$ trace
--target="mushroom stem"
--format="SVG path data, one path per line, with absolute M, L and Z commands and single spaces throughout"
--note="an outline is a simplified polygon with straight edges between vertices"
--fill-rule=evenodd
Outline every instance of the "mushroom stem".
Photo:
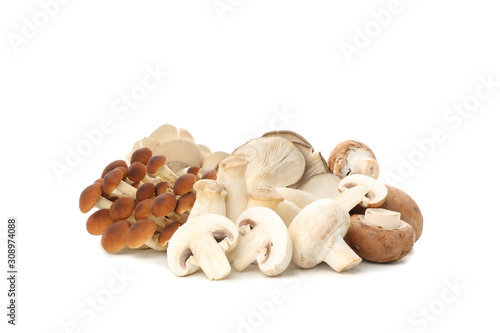
M 189 214 L 188 221 L 196 217 L 206 214 L 216 214 L 226 216 L 226 200 L 227 192 L 225 188 L 222 184 L 215 180 L 205 179 L 207 180 L 200 180 L 194 184 L 194 188 L 196 192 L 196 197 L 195 202 Z
M 365 212 L 365 222 L 371 223 L 375 225 L 379 226 L 385 229 L 392 230 L 399 228 L 401 224 L 401 214 L 398 212 L 388 210 L 380 208 L 368 208 Z
M 369 192 L 368 188 L 362 185 L 357 185 L 354 187 L 346 190 L 337 196 L 334 200 L 342 205 L 348 211 L 350 211 L 364 199 L 366 194 Z
M 263 248 L 262 244 L 259 244 L 263 241 L 255 237 L 250 237 L 241 237 L 237 247 L 232 251 L 230 252 L 228 256 L 233 265 L 236 270 L 240 272 L 242 271 L 251 264 L 255 262 Z M 245 234 L 250 231 L 250 226 L 247 226 L 248 230 Z
M 249 157 L 245 154 L 238 153 L 229 156 L 220 162 L 217 177 L 217 181 L 223 184 L 227 191 L 226 202 L 226 215 L 231 221 L 235 222 L 242 212 L 246 210 L 248 202 L 248 194 L 246 180 L 245 176 L 248 165 L 250 161 Z
M 188 260 L 189 263 L 200 267 L 210 280 L 220 280 L 226 277 L 231 272 L 231 268 L 223 249 L 215 239 L 211 237 L 203 237 L 197 241 L 198 243 L 197 250 Z
M 109 209 L 111 206 L 113 202 L 101 196 L 100 196 L 97 202 L 94 207 L 100 209 Z
M 371 177 L 377 179 L 379 174 L 380 168 L 378 162 L 374 159 L 368 156 L 361 154 L 357 154 L 351 153 L 352 157 L 349 155 L 349 163 L 351 166 L 351 174 L 363 174 Z
M 165 166 L 162 166 L 157 172 L 157 176 L 171 185 L 172 188 L 174 184 L 178 177 L 171 169 Z
M 337 272 L 346 271 L 359 264 L 362 260 L 346 243 L 343 238 L 339 235 L 335 235 L 333 241 L 331 248 L 329 250 L 327 255 L 323 261 L 324 261 L 330 266 Z
M 135 198 L 137 189 L 123 181 L 121 181 L 117 186 L 115 190 L 120 192 L 124 195 L 133 198 Z
M 158 241 L 159 233 L 156 233 L 147 241 L 143 244 L 154 250 L 159 251 L 166 251 L 168 246 L 168 242 L 166 245 L 160 245 Z

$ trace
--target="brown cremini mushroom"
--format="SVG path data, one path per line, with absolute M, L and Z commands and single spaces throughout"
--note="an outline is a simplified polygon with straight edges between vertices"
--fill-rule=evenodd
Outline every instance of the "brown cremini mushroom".
M 351 174 L 364 174 L 376 179 L 379 177 L 380 168 L 376 160 L 375 154 L 373 152 L 367 145 L 361 142 L 353 140 L 346 140 L 337 145 L 332 151 L 328 159 L 328 166 L 331 172 L 341 178 Z

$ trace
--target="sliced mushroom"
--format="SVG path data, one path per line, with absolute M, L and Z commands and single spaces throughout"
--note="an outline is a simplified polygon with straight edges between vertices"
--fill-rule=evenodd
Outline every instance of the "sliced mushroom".
M 332 151 L 328 160 L 328 165 L 331 172 L 342 178 L 351 174 L 363 174 L 371 177 L 377 179 L 379 175 L 380 169 L 379 165 L 373 152 L 366 144 L 353 140 L 346 140 L 337 145 Z
M 252 207 L 247 210 L 237 219 L 236 224 L 239 230 L 241 237 L 237 246 L 228 256 L 235 269 L 241 272 L 253 262 L 257 261 L 259 268 L 265 275 L 272 276 L 276 276 L 280 274 L 288 267 L 293 253 L 292 242 L 289 231 L 279 216 L 271 209 L 264 207 Z
M 236 149 L 233 153 L 243 153 L 248 155 L 250 159 L 246 175 L 248 192 L 250 192 L 261 186 L 285 187 L 294 184 L 302 177 L 305 167 L 305 159 L 301 152 L 289 141 L 281 137 L 269 137 L 259 138 L 251 140 L 242 146 Z
M 171 139 L 167 141 L 161 143 L 152 150 L 155 155 L 163 155 L 167 157 L 167 161 L 178 161 L 183 162 L 189 165 L 202 165 L 203 160 L 201 152 L 199 148 L 196 143 L 190 140 L 178 138 L 179 139 Z
M 248 202 L 247 182 L 245 176 L 248 172 L 247 168 L 250 161 L 248 155 L 241 153 L 236 153 L 229 156 L 220 162 L 217 177 L 217 181 L 221 183 L 225 188 L 227 192 L 226 201 L 226 216 L 234 222 L 242 212 L 246 210 Z
M 168 265 L 173 273 L 179 276 L 185 276 L 193 273 L 201 268 L 210 280 L 219 280 L 224 278 L 230 273 L 231 268 L 225 253 L 230 251 L 237 246 L 239 238 L 239 231 L 233 222 L 224 216 L 216 214 L 206 214 L 192 219 L 187 222 L 175 232 L 169 242 L 169 248 L 167 252 Z
M 371 208 L 379 207 L 383 204 L 388 192 L 388 191 L 385 185 L 377 180 L 368 176 L 360 174 L 355 174 L 344 177 L 339 183 L 338 188 L 341 194 L 334 199 L 340 203 L 350 212 L 358 203 L 365 207 L 373 207 Z
M 299 186 L 298 189 L 308 192 L 314 195 L 319 198 L 326 198 L 333 199 L 339 195 L 338 185 L 341 179 L 337 176 L 331 173 L 325 173 L 312 176 Z

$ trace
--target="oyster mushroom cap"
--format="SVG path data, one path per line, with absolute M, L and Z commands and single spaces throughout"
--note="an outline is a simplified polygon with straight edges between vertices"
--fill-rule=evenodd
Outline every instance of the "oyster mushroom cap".
M 296 204 L 298 207 L 303 208 L 309 204 L 319 199 L 318 197 L 310 193 L 305 191 L 292 188 L 276 187 L 276 190 L 283 196 L 284 200 L 290 201 Z
M 352 268 L 361 262 L 361 258 L 344 242 L 343 238 L 349 229 L 350 221 L 350 217 L 348 212 L 342 205 L 331 199 L 320 199 L 307 206 L 299 212 L 290 225 L 289 228 L 293 243 L 293 252 L 292 261 L 298 266 L 302 268 L 311 268 L 324 261 L 338 272 L 344 271 Z
M 215 169 L 222 160 L 229 156 L 229 154 L 225 152 L 221 151 L 215 151 L 217 152 L 210 153 L 204 157 L 203 162 L 201 166 L 202 169 L 206 170 L 210 170 Z
M 181 138 L 176 138 L 161 143 L 153 149 L 154 155 L 164 155 L 167 161 L 178 161 L 186 163 L 188 165 L 202 165 L 203 160 L 202 155 L 200 149 L 196 144 L 196 143 L 190 140 Z
M 346 243 L 361 257 L 366 260 L 374 262 L 383 263 L 395 261 L 400 259 L 407 255 L 411 250 L 416 240 L 416 235 L 415 231 L 411 225 L 400 219 L 401 215 L 400 213 L 380 208 L 367 208 L 365 215 L 357 214 L 351 216 L 351 225 L 345 238 Z
M 179 138 L 179 136 L 178 129 L 174 126 L 170 124 L 164 124 L 159 127 L 150 134 L 149 138 L 154 140 L 160 143 L 173 139 Z
M 265 275 L 274 276 L 281 274 L 289 265 L 293 252 L 291 236 L 287 228 L 277 213 L 270 209 L 265 207 L 252 207 L 243 212 L 236 221 L 241 237 L 237 247 L 228 255 L 230 261 L 239 272 L 243 270 L 256 260 L 260 269 Z
M 243 153 L 249 156 L 250 162 L 247 168 L 246 177 L 248 192 L 252 192 L 255 189 L 261 186 L 267 186 L 284 187 L 297 183 L 304 173 L 305 167 L 305 159 L 301 152 L 289 140 L 276 136 L 270 136 L 251 140 L 235 150 L 232 154 L 239 153 Z
M 328 159 L 328 166 L 331 172 L 342 178 L 351 174 L 364 174 L 374 178 L 378 178 L 380 172 L 380 168 L 376 160 L 375 154 L 373 152 L 367 145 L 361 142 L 353 140 L 347 140 L 338 144 L 332 151 Z
M 210 280 L 219 280 L 224 278 L 230 273 L 231 269 L 225 253 L 230 251 L 236 247 L 240 237 L 238 229 L 232 221 L 222 215 L 214 214 L 208 214 L 199 216 L 188 221 L 177 230 L 170 239 L 167 254 L 168 265 L 173 273 L 179 276 L 185 276 L 193 273 L 201 268 Z
M 309 178 L 297 188 L 299 189 L 308 192 L 314 195 L 319 198 L 326 198 L 333 199 L 339 195 L 338 185 L 341 179 L 337 176 L 331 173 L 326 173 L 324 174 L 318 174 L 313 176 Z

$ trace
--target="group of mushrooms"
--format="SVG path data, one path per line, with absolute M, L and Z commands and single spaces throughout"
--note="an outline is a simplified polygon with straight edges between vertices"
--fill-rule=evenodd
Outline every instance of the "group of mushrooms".
M 211 281 L 223 279 L 231 272 L 231 265 L 240 272 L 255 262 L 264 275 L 273 276 L 281 274 L 292 263 L 301 268 L 311 268 L 324 261 L 337 272 L 349 270 L 359 264 L 362 260 L 383 263 L 399 260 L 409 252 L 422 233 L 423 219 L 420 209 L 413 199 L 401 190 L 384 184 L 377 180 L 380 169 L 375 156 L 370 148 L 361 142 L 350 140 L 342 142 L 333 149 L 327 161 L 302 136 L 290 131 L 274 131 L 249 141 L 229 154 L 222 152 L 212 152 L 205 146 L 197 144 L 188 131 L 169 125 L 164 125 L 135 144 L 126 161 L 120 160 L 110 163 L 96 182 L 85 189 L 80 196 L 80 209 L 84 214 L 94 207 L 99 208 L 86 220 L 89 234 L 102 235 L 101 244 L 107 252 L 116 252 L 124 248 L 150 248 L 167 252 L 167 261 L 172 272 L 179 276 L 186 276 L 201 269 Z

